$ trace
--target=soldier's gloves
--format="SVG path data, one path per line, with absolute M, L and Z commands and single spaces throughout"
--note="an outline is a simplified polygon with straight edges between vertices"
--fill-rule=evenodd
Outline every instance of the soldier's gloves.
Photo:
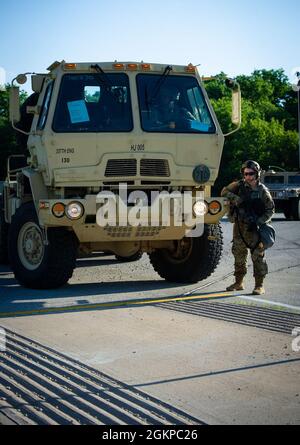
M 231 198 L 230 201 L 230 205 L 233 207 L 237 207 L 241 206 L 241 205 L 243 201 L 240 197 L 233 197 L 235 198 Z
M 240 206 L 244 204 L 244 199 L 240 197 L 238 197 L 236 201 L 238 206 Z

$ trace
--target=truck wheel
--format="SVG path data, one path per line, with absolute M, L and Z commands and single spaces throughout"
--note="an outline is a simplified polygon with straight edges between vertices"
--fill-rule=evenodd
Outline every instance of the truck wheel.
M 26 287 L 38 289 L 47 289 L 60 287 L 65 284 L 72 275 L 76 262 L 78 242 L 73 232 L 69 232 L 64 229 L 58 228 L 49 228 L 47 232 L 48 236 L 48 245 L 44 244 L 42 231 L 38 223 L 38 220 L 34 204 L 31 202 L 24 204 L 18 209 L 13 217 L 9 230 L 9 257 L 11 266 L 16 278 L 20 284 Z
M 214 225 L 213 224 L 207 225 L 206 223 L 203 235 L 197 238 L 189 237 L 184 238 L 176 242 L 177 247 L 175 251 L 171 251 L 166 249 L 157 250 L 148 255 L 154 269 L 160 276 L 168 281 L 183 283 L 195 283 L 205 279 L 213 273 L 219 262 L 222 254 L 223 246 L 223 239 L 222 230 L 220 224 Z
M 125 256 L 115 255 L 116 259 L 121 262 L 131 262 L 140 260 L 143 254 L 143 253 L 139 251 L 134 254 L 129 256 Z
M 300 199 L 299 197 L 297 198 L 292 198 L 291 201 L 291 213 L 293 220 L 299 221 L 300 219 Z
M 5 222 L 3 209 L 1 205 L 1 201 L 0 202 L 0 264 L 7 264 L 9 263 L 8 258 L 8 229 L 9 225 Z M 1 200 L 1 196 L 0 199 Z

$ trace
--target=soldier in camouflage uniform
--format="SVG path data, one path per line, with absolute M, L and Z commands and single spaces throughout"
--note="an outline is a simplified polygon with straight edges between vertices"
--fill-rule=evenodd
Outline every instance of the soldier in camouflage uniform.
M 247 272 L 247 265 L 248 249 L 250 249 L 253 265 L 253 272 L 255 280 L 255 287 L 252 294 L 259 295 L 265 293 L 263 282 L 268 271 L 263 244 L 260 242 L 257 230 L 257 226 L 270 221 L 274 211 L 274 203 L 268 190 L 259 180 L 261 170 L 259 164 L 251 160 L 247 160 L 242 166 L 241 171 L 243 179 L 233 182 L 222 190 L 221 195 L 228 198 L 230 202 L 230 211 L 229 215 L 230 221 L 234 223 L 233 232 L 233 237 L 232 252 L 234 256 L 234 266 L 235 282 L 227 288 L 228 291 L 239 290 L 243 290 L 244 286 L 243 279 Z

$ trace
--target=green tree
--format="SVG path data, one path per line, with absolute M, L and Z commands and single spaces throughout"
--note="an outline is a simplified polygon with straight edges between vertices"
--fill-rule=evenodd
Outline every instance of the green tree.
M 299 165 L 298 154 L 297 108 L 297 96 L 282 69 L 278 70 L 256 70 L 250 76 L 242 75 L 237 77 L 242 93 L 242 124 L 239 131 L 226 138 L 221 163 L 220 173 L 215 185 L 214 192 L 218 194 L 223 185 L 240 176 L 240 164 L 247 159 L 257 160 L 265 170 L 270 165 L 277 165 L 289 170 L 297 170 Z M 224 133 L 228 132 L 233 129 L 231 122 L 231 105 L 230 92 L 226 92 L 224 83 L 225 77 L 224 73 L 221 73 L 207 83 L 206 88 Z
M 14 131 L 9 120 L 9 94 L 10 86 L 6 85 L 6 91 L 0 91 L 0 180 L 4 180 L 6 175 L 7 158 L 12 154 L 17 153 L 21 153 L 21 147 L 19 147 L 17 143 L 15 129 Z M 27 95 L 23 90 L 20 95 L 20 99 L 21 103 L 26 99 Z

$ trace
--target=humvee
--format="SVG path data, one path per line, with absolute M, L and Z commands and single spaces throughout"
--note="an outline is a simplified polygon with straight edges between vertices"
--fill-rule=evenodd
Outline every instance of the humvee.
M 174 282 L 191 283 L 206 279 L 215 269 L 222 254 L 222 233 L 219 221 L 228 209 L 226 199 L 211 196 L 211 187 L 217 177 L 225 136 L 222 132 L 205 90 L 203 80 L 196 67 L 191 64 L 184 66 L 156 64 L 139 62 L 69 63 L 64 61 L 53 63 L 45 74 L 25 73 L 14 78 L 10 92 L 10 119 L 24 146 L 24 155 L 9 156 L 1 204 L 0 248 L 2 259 L 7 255 L 18 283 L 31 288 L 54 288 L 64 285 L 72 275 L 78 254 L 89 254 L 93 252 L 112 252 L 120 258 L 139 258 L 146 251 L 154 268 L 162 278 Z M 159 216 L 155 223 L 147 219 L 153 203 L 151 195 L 191 194 L 193 218 L 202 218 L 202 222 L 175 224 L 176 207 L 173 201 L 168 208 L 170 218 L 167 223 Z M 232 87 L 233 107 L 232 122 L 239 128 L 241 116 L 239 87 L 232 80 L 228 80 L 228 86 Z M 98 216 L 113 195 L 116 220 L 100 225 Z M 24 84 L 30 74 L 33 92 L 20 109 L 19 87 L 13 83 Z M 172 91 L 168 106 L 169 120 L 159 116 L 163 93 Z M 134 210 L 138 224 L 130 222 L 133 209 L 138 200 L 138 210 Z M 183 210 L 179 205 L 179 213 L 183 214 Z
M 269 189 L 275 204 L 276 211 L 282 211 L 287 219 L 300 220 L 300 171 L 296 172 L 292 172 L 281 169 L 269 168 L 268 170 L 262 173 L 261 180 Z

